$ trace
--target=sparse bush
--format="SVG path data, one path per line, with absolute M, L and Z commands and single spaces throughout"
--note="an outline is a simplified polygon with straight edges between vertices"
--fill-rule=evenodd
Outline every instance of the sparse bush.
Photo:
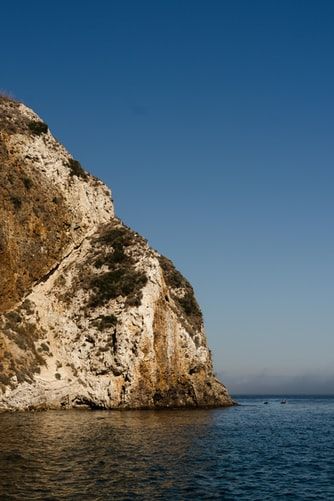
M 105 254 L 106 255 L 99 256 L 96 260 L 94 264 L 96 268 L 100 268 L 104 265 L 107 265 L 110 269 L 113 265 L 122 264 L 123 266 L 127 263 L 131 264 L 130 263 L 130 257 L 125 254 L 123 248 L 119 247 L 115 247 L 114 252 Z
M 20 197 L 13 195 L 10 198 L 11 201 L 15 209 L 20 209 L 22 205 L 22 201 Z
M 123 226 L 118 226 L 120 227 L 112 228 L 106 231 L 98 238 L 98 242 L 116 248 L 122 248 L 127 247 L 135 243 L 135 236 L 134 232 Z
M 92 277 L 90 281 L 90 287 L 93 291 L 89 305 L 94 307 L 106 304 L 110 299 L 115 299 L 119 296 L 126 297 L 126 306 L 137 306 L 141 305 L 142 289 L 147 283 L 147 277 L 144 272 L 136 269 L 136 262 L 129 251 L 124 251 L 137 243 L 140 237 L 129 229 L 123 226 L 110 228 L 101 235 L 96 241 L 105 247 L 95 260 L 94 264 L 97 269 L 107 265 L 108 271 Z
M 199 310 L 198 305 L 192 292 L 187 291 L 185 295 L 181 298 L 179 298 L 179 302 L 185 312 L 188 316 L 194 315 L 198 315 L 199 314 Z
M 48 125 L 45 123 L 41 121 L 32 121 L 28 123 L 28 127 L 31 133 L 35 134 L 33 135 L 39 135 L 44 134 L 48 132 Z
M 160 256 L 159 259 L 160 265 L 164 273 L 165 280 L 170 287 L 175 289 L 179 288 L 183 288 L 190 284 L 188 282 L 179 271 L 175 268 L 173 264 L 169 259 L 164 256 Z
M 180 308 L 194 329 L 198 330 L 201 328 L 203 320 L 201 311 L 195 298 L 193 289 L 189 282 L 185 278 L 178 270 L 176 270 L 172 262 L 164 256 L 160 256 L 159 260 L 167 286 L 171 288 L 171 295 L 174 301 Z
M 67 166 L 70 170 L 70 175 L 80 177 L 84 179 L 87 179 L 88 175 L 87 173 L 82 167 L 79 161 L 76 160 L 71 158 L 68 162 L 67 165 Z
M 18 312 L 14 311 L 10 311 L 5 314 L 4 315 L 5 318 L 13 324 L 15 325 L 17 323 L 21 322 L 22 318 L 20 314 Z
M 25 176 L 22 180 L 24 185 L 27 190 L 30 190 L 33 185 L 33 183 L 31 179 L 29 177 Z
M 91 306 L 97 306 L 105 304 L 109 300 L 114 299 L 120 296 L 126 297 L 131 295 L 135 297 L 147 283 L 147 278 L 144 273 L 127 268 L 119 268 L 94 277 L 91 283 L 94 293 L 91 302 Z
M 22 309 L 25 310 L 26 313 L 31 314 L 34 312 L 34 307 L 33 303 L 29 299 L 25 299 L 21 306 Z

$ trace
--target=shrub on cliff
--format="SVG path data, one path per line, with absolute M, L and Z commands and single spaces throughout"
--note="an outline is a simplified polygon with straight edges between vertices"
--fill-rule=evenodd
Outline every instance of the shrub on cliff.
M 82 167 L 79 161 L 78 161 L 74 159 L 69 159 L 67 166 L 70 170 L 70 175 L 80 177 L 84 179 L 87 179 L 88 175 L 87 173 Z
M 39 135 L 44 134 L 48 132 L 48 125 L 45 123 L 41 121 L 32 121 L 28 123 L 28 127 L 32 134 L 39 136 Z
M 159 260 L 163 273 L 166 284 L 171 290 L 171 295 L 174 301 L 180 308 L 182 312 L 195 330 L 199 330 L 201 328 L 203 320 L 201 311 L 195 297 L 193 289 L 191 285 L 185 277 L 177 270 L 169 259 L 160 255 Z
M 145 273 L 139 270 L 135 266 L 136 262 L 131 254 L 130 247 L 135 245 L 143 240 L 130 230 L 123 226 L 109 227 L 97 240 L 99 251 L 94 263 L 95 267 L 99 269 L 103 266 L 107 267 L 108 271 L 94 275 L 90 279 L 90 287 L 92 290 L 92 294 L 89 305 L 94 307 L 106 304 L 109 300 L 114 299 L 120 296 L 124 298 L 126 306 L 137 306 L 141 305 L 142 289 L 147 283 L 147 277 Z

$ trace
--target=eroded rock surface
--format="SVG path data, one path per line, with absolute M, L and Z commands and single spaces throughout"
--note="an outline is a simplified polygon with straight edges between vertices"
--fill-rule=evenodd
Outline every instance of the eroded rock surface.
M 206 341 L 201 313 L 190 284 L 174 267 L 170 261 L 149 247 L 146 241 L 115 217 L 110 191 L 103 183 L 85 171 L 51 135 L 47 125 L 27 107 L 8 98 L 0 98 L 0 410 L 16 410 L 81 407 L 102 408 L 141 408 L 219 406 L 232 405 L 227 389 L 213 376 L 211 358 Z

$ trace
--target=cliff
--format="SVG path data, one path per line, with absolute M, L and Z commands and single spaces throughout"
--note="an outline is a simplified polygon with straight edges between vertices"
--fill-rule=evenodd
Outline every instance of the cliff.
M 45 123 L 32 111 L 22 104 L 0 96 L 0 406 L 0 410 L 16 410 L 77 407 L 108 408 L 207 407 L 233 405 L 226 389 L 213 375 L 211 358 L 204 332 L 202 316 L 191 286 L 168 259 L 149 247 L 146 240 L 126 226 L 115 217 L 110 190 L 99 180 L 85 171 L 53 137 Z

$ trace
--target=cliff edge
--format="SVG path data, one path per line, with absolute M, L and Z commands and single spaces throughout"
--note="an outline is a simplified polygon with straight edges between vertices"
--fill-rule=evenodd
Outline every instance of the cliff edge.
M 225 387 L 213 375 L 211 357 L 205 337 L 201 312 L 190 284 L 174 267 L 171 261 L 149 247 L 146 240 L 126 226 L 115 216 L 110 190 L 99 180 L 85 171 L 53 137 L 45 123 L 28 107 L 0 95 L 0 406 L 0 410 L 20 410 L 81 407 L 108 408 L 216 407 L 234 404 Z

